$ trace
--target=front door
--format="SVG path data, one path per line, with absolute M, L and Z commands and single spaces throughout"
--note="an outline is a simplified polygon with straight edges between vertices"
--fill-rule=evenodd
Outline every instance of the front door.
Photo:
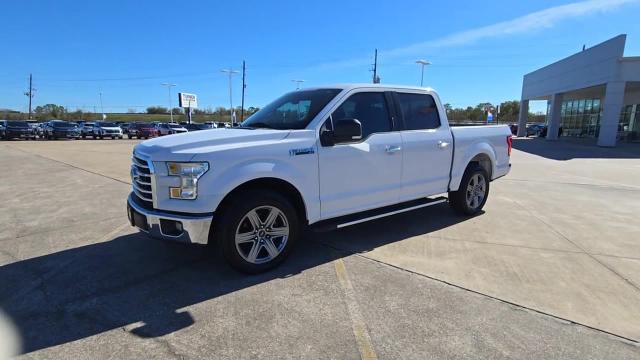
M 362 140 L 336 144 L 332 146 L 319 146 L 319 163 L 321 218 L 326 219 L 397 203 L 401 184 L 402 158 L 402 140 L 400 134 L 394 130 L 393 123 L 384 92 L 362 91 L 350 95 L 332 114 L 324 126 L 332 126 L 330 122 L 345 119 L 358 119 L 362 125 Z

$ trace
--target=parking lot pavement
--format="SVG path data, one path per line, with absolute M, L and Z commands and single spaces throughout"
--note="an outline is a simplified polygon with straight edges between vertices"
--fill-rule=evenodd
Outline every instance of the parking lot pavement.
M 607 332 L 638 341 L 640 247 L 637 242 L 638 189 L 627 175 L 638 177 L 640 159 L 551 159 L 530 148 L 514 152 L 512 174 L 493 185 L 485 213 L 472 219 L 457 218 L 446 206 L 438 206 L 334 232 L 309 234 L 283 266 L 265 275 L 245 276 L 232 271 L 216 255 L 212 260 L 203 247 L 168 243 L 149 239 L 128 227 L 124 206 L 129 189 L 128 169 L 133 141 L 0 142 L 0 166 L 5 169 L 0 176 L 0 307 L 17 329 L 25 356 L 37 358 L 256 358 L 360 358 L 363 354 L 383 358 L 639 358 L 639 345 Z

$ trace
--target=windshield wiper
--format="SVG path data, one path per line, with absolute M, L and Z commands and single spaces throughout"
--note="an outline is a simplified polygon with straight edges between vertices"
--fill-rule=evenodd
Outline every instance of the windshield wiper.
M 255 122 L 248 126 L 240 126 L 240 128 L 258 129 L 261 128 L 270 129 L 274 129 L 273 127 L 266 123 L 262 122 Z

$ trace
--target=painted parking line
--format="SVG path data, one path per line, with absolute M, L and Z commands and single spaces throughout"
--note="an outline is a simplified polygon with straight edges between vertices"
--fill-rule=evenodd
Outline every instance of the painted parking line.
M 345 300 L 350 318 L 352 323 L 352 327 L 356 340 L 361 357 L 364 360 L 375 360 L 377 357 L 372 345 L 370 336 L 356 300 L 354 291 L 344 263 L 342 259 L 336 259 L 334 263 L 336 274 L 342 288 L 345 294 Z

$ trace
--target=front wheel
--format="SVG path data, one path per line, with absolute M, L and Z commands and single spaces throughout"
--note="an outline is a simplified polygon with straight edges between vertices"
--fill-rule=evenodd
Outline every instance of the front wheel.
M 224 208 L 214 228 L 218 242 L 222 249 L 223 254 L 232 267 L 242 272 L 254 274 L 264 272 L 280 264 L 289 254 L 299 236 L 300 230 L 298 215 L 292 204 L 283 196 L 275 192 L 250 190 L 245 192 L 237 197 Z
M 481 211 L 486 202 L 489 192 L 489 187 L 490 179 L 486 170 L 478 164 L 473 164 L 466 169 L 459 187 L 457 191 L 449 192 L 449 202 L 455 211 L 464 215 L 475 215 Z

